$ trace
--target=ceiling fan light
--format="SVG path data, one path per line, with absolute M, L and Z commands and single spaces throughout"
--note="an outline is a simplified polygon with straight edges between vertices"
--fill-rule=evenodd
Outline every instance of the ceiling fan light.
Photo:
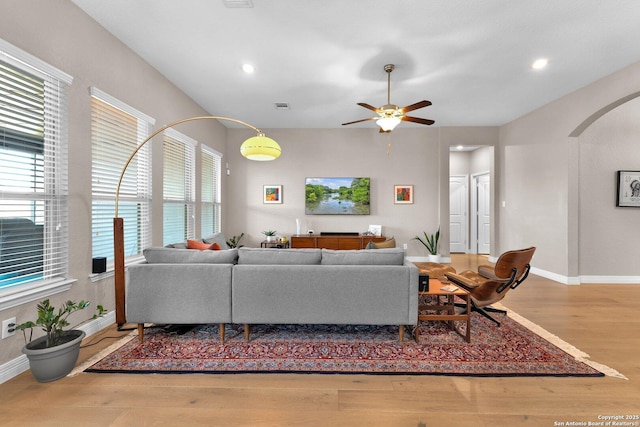
M 402 121 L 397 117 L 385 117 L 378 119 L 376 122 L 379 127 L 386 132 L 391 131 Z
M 264 134 L 258 134 L 258 135 L 250 138 L 243 142 L 240 148 L 241 153 L 246 159 L 257 161 L 269 161 L 277 159 L 281 154 L 281 148 L 278 143 L 274 140 L 265 136 Z

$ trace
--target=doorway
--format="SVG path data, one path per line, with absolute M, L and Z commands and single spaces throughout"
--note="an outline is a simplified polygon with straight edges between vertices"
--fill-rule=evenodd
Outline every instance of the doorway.
M 490 254 L 491 221 L 490 178 L 490 173 L 483 173 L 472 176 L 472 189 L 471 193 L 472 203 L 472 219 L 471 224 L 472 228 L 471 237 L 471 253 L 482 254 Z

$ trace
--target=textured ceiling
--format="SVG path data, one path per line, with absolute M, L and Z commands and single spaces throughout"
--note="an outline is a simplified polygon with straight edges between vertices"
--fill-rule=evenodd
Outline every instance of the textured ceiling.
M 436 120 L 435 126 L 501 125 L 630 64 L 640 60 L 640 1 L 636 0 L 365 0 L 253 0 L 253 8 L 226 8 L 221 0 L 72 0 L 76 4 L 213 115 L 223 115 L 246 121 L 260 128 L 340 128 L 342 123 L 372 116 L 371 112 L 355 104 L 362 101 L 377 107 L 387 103 L 385 63 L 397 65 L 391 77 L 391 103 L 404 106 L 426 98 L 434 105 L 414 111 L 410 115 Z M 541 56 L 549 59 L 549 66 L 541 72 L 530 69 L 531 62 Z M 240 69 L 245 61 L 255 65 L 256 73 L 247 76 Z M 276 110 L 274 103 L 288 102 L 290 110 Z M 352 127 L 375 127 L 374 122 L 365 122 Z M 404 122 L 401 126 L 422 126 Z

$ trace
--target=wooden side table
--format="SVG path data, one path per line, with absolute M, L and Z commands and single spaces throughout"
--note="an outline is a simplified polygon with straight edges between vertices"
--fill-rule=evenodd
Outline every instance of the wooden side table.
M 441 288 L 448 286 L 452 286 L 451 283 L 443 283 L 437 279 L 429 279 L 429 292 L 419 292 L 419 296 L 426 295 L 435 297 L 435 303 L 429 304 L 419 304 L 418 311 L 418 321 L 425 320 L 429 321 L 434 320 L 444 321 L 448 323 L 449 327 L 460 335 L 465 338 L 466 342 L 470 342 L 471 332 L 471 326 L 470 317 L 471 312 L 470 293 L 459 287 L 454 291 L 447 291 Z M 466 311 L 457 314 L 455 310 L 454 299 L 457 297 L 461 299 L 466 303 Z M 456 322 L 461 321 L 466 322 L 466 333 L 462 332 Z M 419 344 L 419 328 L 416 328 L 415 339 Z
M 290 244 L 288 239 L 285 243 L 278 241 L 266 241 L 266 240 L 261 242 L 261 247 L 264 248 L 279 248 L 283 249 L 286 248 L 290 248 Z

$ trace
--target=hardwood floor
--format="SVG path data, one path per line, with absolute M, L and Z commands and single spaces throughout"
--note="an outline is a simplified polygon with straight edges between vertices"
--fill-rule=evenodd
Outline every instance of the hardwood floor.
M 602 421 L 605 416 L 637 417 L 640 413 L 640 321 L 637 309 L 640 305 L 640 285 L 593 285 L 567 286 L 531 274 L 525 283 L 505 298 L 504 305 L 589 354 L 592 360 L 611 367 L 626 376 L 628 380 L 611 377 L 584 378 L 531 377 L 509 378 L 490 378 L 427 376 L 250 374 L 191 375 L 82 374 L 46 384 L 38 384 L 29 371 L 0 386 L 0 426 L 23 426 L 59 425 L 70 426 L 359 426 L 543 426 L 586 425 Z M 453 255 L 453 266 L 459 271 L 487 262 L 483 256 Z M 115 341 L 107 339 L 97 345 L 81 350 L 81 361 Z M 88 343 L 123 334 L 112 328 L 90 337 Z M 640 418 L 617 420 L 633 424 L 616 424 L 640 426 Z

